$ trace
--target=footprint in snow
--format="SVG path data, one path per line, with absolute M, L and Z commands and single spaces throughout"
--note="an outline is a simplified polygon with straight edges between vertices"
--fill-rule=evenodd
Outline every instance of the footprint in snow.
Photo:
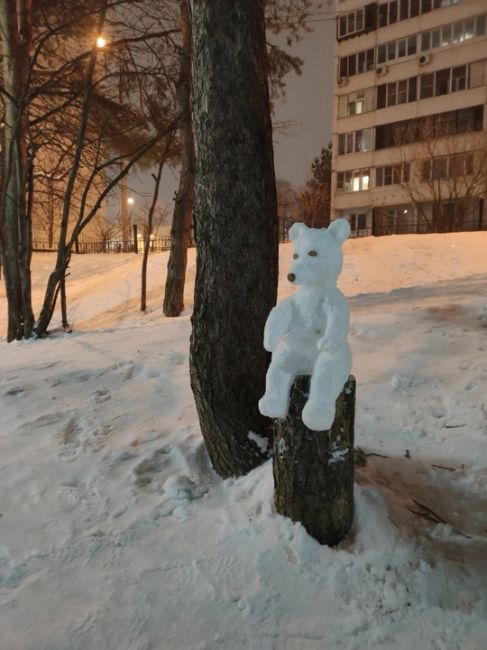
M 153 452 L 152 456 L 141 461 L 132 469 L 135 476 L 135 484 L 138 486 L 145 486 L 152 482 L 154 475 L 160 473 L 167 464 L 169 462 L 167 457 L 170 453 L 170 449 L 167 447 L 163 447 Z
M 173 353 L 167 356 L 167 362 L 171 365 L 176 366 L 180 366 L 184 364 L 186 359 L 185 355 L 180 353 Z
M 102 403 L 111 399 L 111 395 L 107 389 L 102 388 L 102 389 L 95 390 L 92 394 L 91 392 L 91 397 L 95 403 Z
M 59 458 L 66 460 L 74 460 L 82 450 L 89 448 L 93 451 L 98 451 L 105 446 L 107 436 L 111 433 L 112 427 L 108 424 L 100 427 L 90 426 L 87 422 L 72 416 L 56 436 L 61 448 L 58 453 Z
M 24 390 L 26 389 L 19 387 L 14 387 L 5 392 L 5 396 L 16 396 L 21 394 L 26 391 Z
M 163 485 L 163 489 L 166 496 L 171 499 L 190 501 L 199 499 L 203 497 L 205 493 L 204 489 L 196 484 L 186 475 L 172 475 L 166 479 Z

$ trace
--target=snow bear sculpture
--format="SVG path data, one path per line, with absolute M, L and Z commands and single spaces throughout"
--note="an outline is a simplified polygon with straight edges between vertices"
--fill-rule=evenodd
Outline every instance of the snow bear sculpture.
M 349 312 L 346 299 L 336 285 L 343 263 L 342 245 L 350 233 L 350 225 L 346 219 L 335 219 L 328 228 L 318 229 L 308 228 L 305 224 L 297 223 L 290 228 L 289 235 L 294 245 L 293 263 L 287 278 L 293 284 L 300 287 L 298 291 L 274 307 L 268 317 L 264 332 L 264 348 L 272 353 L 272 360 L 267 373 L 265 394 L 258 403 L 261 414 L 274 418 L 285 418 L 288 412 L 291 386 L 298 375 L 311 375 L 309 396 L 302 413 L 302 420 L 309 429 L 319 431 L 331 429 L 335 416 L 335 402 L 349 376 L 352 364 L 350 347 L 347 342 L 349 326 Z

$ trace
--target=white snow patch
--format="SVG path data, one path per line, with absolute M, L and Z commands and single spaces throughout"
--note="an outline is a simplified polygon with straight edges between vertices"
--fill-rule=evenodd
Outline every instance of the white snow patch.
M 268 448 L 269 442 L 268 438 L 266 438 L 252 431 L 248 432 L 248 439 L 255 443 L 259 449 L 262 454 L 266 454 Z
M 350 536 L 336 549 L 320 547 L 301 526 L 275 514 L 271 460 L 244 477 L 221 481 L 212 470 L 201 437 L 188 377 L 189 307 L 180 319 L 163 319 L 160 307 L 167 254 L 149 256 L 149 311 L 143 315 L 137 310 L 141 260 L 136 255 L 74 256 L 68 281 L 68 313 L 74 327 L 73 334 L 56 333 L 44 341 L 0 343 L 0 625 L 2 650 L 79 650 L 105 648 L 109 650 L 322 650 L 484 650 L 487 633 L 487 537 L 484 514 L 487 495 L 487 359 L 487 328 L 479 317 L 485 310 L 487 232 L 376 238 L 347 241 L 340 287 L 349 300 L 353 328 L 350 338 L 357 380 L 356 443 L 368 454 L 366 467 L 356 469 L 354 528 Z M 54 255 L 34 255 L 34 297 L 37 311 Z M 186 303 L 190 308 L 194 284 L 194 251 L 190 251 Z M 393 376 L 424 379 L 401 390 L 391 390 Z M 0 289 L 0 329 L 5 333 L 6 311 L 3 284 Z M 287 268 L 291 246 L 281 246 L 283 273 Z M 279 287 L 281 298 L 293 291 L 283 277 Z
M 346 458 L 348 454 L 348 449 L 339 449 L 332 452 L 328 461 L 329 464 L 333 464 L 339 462 L 343 462 Z

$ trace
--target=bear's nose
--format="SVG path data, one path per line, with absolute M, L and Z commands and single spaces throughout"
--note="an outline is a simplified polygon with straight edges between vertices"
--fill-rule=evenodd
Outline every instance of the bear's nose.
M 295 274 L 293 273 L 289 273 L 287 276 L 288 281 L 290 282 L 294 282 L 296 278 Z

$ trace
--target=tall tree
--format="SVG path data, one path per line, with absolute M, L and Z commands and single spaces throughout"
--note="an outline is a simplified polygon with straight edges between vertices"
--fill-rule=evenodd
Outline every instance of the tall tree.
M 197 249 L 197 267 L 190 353 L 190 375 L 202 432 L 214 468 L 223 477 L 244 474 L 263 461 L 267 454 L 248 436 L 252 432 L 265 437 L 270 436 L 270 423 L 258 413 L 257 400 L 264 392 L 267 357 L 262 344 L 263 330 L 268 313 L 275 303 L 277 288 L 277 211 L 268 84 L 268 72 L 263 4 L 261 0 L 192 0 L 192 35 L 193 69 L 192 75 L 193 123 L 197 156 L 195 190 L 195 230 Z
M 331 195 L 332 152 L 331 142 L 327 148 L 322 148 L 320 156 L 314 159 L 311 166 L 311 177 L 307 182 L 300 196 L 301 214 L 301 219 L 310 227 L 318 228 L 327 227 L 330 221 Z
M 482 227 L 482 206 L 487 184 L 487 139 L 483 134 L 455 133 L 452 127 L 437 120 L 429 118 L 415 122 L 414 130 L 408 129 L 398 133 L 396 140 L 398 144 L 395 163 L 382 171 L 380 181 L 384 185 L 392 183 L 400 184 L 406 201 L 411 204 L 417 232 L 447 232 Z M 397 232 L 402 225 L 385 209 L 377 208 L 374 227 L 378 235 Z M 414 224 L 409 222 L 406 229 Z
M 174 208 L 171 232 L 171 249 L 169 257 L 163 307 L 163 313 L 167 316 L 178 316 L 184 308 L 184 291 L 187 260 L 187 249 L 189 245 L 194 203 L 194 145 L 192 129 L 190 99 L 191 75 L 191 18 L 189 8 L 189 0 L 179 0 L 181 36 L 179 63 L 179 74 L 176 86 L 176 92 L 181 115 L 179 130 L 181 146 L 181 167 L 178 190 Z M 302 32 L 308 30 L 306 22 L 310 9 L 321 6 L 313 0 L 264 0 L 265 21 L 269 35 L 274 36 L 286 31 L 286 46 L 290 47 L 301 38 Z M 285 94 L 285 76 L 291 72 L 300 74 L 303 61 L 269 40 L 267 44 L 268 72 L 271 84 L 271 97 L 275 99 Z
M 276 178 L 276 186 L 278 206 L 279 231 L 280 237 L 286 233 L 292 223 L 301 220 L 300 212 L 299 195 L 293 185 L 288 181 L 284 179 Z
M 27 189 L 31 178 L 27 134 L 28 126 L 24 109 L 26 98 L 26 81 L 32 37 L 32 5 L 30 0 L 1 0 L 0 5 L 0 29 L 2 48 L 2 97 L 4 105 L 4 128 L 2 154 L 2 180 L 0 210 L 0 252 L 4 269 L 8 308 L 7 341 L 30 336 L 34 321 L 31 297 L 30 262 L 31 252 L 31 232 L 28 208 Z
M 187 261 L 187 252 L 190 236 L 193 216 L 194 196 L 194 144 L 191 117 L 191 21 L 188 0 L 180 0 L 180 17 L 181 39 L 179 63 L 180 67 L 178 80 L 176 86 L 176 94 L 180 113 L 179 134 L 181 146 L 181 169 L 179 179 L 179 185 L 174 208 L 171 230 L 171 248 L 168 262 L 166 282 L 163 305 L 163 314 L 171 317 L 178 316 L 184 308 L 184 290 Z
M 169 1 L 161 7 L 152 0 L 90 0 L 80 3 L 75 0 L 48 0 L 31 8 L 31 0 L 6 0 L 0 3 L 0 27 L 2 31 L 2 55 L 0 77 L 5 119 L 2 174 L 0 247 L 5 270 L 9 315 L 8 340 L 31 336 L 34 322 L 30 298 L 31 210 L 42 204 L 47 211 L 48 233 L 52 240 L 56 234 L 57 260 L 48 281 L 40 315 L 35 325 L 36 336 L 45 335 L 60 291 L 63 307 L 66 303 L 64 281 L 73 248 L 81 232 L 96 215 L 105 198 L 119 184 L 134 165 L 155 164 L 177 122 L 170 70 L 175 48 L 173 38 L 179 31 L 174 25 L 174 3 Z M 59 219 L 54 216 L 54 195 L 59 201 Z M 105 27 L 111 38 L 97 40 Z M 118 92 L 123 80 L 124 93 Z

